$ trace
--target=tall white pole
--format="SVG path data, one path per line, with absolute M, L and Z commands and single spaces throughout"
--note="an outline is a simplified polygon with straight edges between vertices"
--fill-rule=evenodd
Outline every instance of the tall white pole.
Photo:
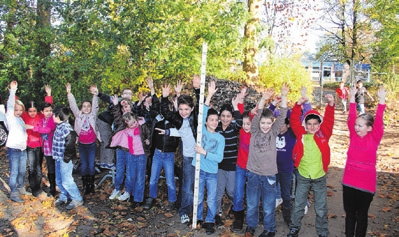
M 207 116 L 203 114 L 204 98 L 205 83 L 206 77 L 206 68 L 207 48 L 207 44 L 208 43 L 204 42 L 202 48 L 202 56 L 201 75 L 200 92 L 200 96 L 198 116 L 197 139 L 197 144 L 201 146 L 202 138 L 203 116 Z M 198 201 L 199 187 L 200 165 L 200 154 L 198 153 L 196 154 L 195 173 L 194 185 L 193 216 L 192 229 L 195 229 L 197 224 Z

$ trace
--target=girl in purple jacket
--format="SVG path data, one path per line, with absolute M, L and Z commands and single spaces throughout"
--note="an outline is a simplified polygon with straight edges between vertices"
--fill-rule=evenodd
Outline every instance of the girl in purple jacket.
M 368 210 L 376 190 L 376 163 L 378 146 L 382 138 L 384 132 L 383 121 L 383 116 L 386 105 L 385 104 L 386 90 L 382 85 L 378 91 L 379 103 L 376 112 L 375 118 L 371 115 L 366 113 L 362 114 L 357 117 L 356 112 L 356 108 L 355 95 L 357 91 L 356 87 L 351 88 L 351 93 L 348 126 L 350 137 L 350 142 L 347 154 L 347 159 L 342 182 L 343 186 L 343 195 L 344 209 L 346 213 L 345 224 L 345 231 L 346 237 L 357 237 L 366 236 L 368 221 Z

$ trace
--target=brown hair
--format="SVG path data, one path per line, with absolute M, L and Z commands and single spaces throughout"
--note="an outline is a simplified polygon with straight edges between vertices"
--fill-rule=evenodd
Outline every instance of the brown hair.
M 365 113 L 360 115 L 359 114 L 358 118 L 361 118 L 365 120 L 366 122 L 366 126 L 373 127 L 374 122 L 374 118 L 371 114 Z

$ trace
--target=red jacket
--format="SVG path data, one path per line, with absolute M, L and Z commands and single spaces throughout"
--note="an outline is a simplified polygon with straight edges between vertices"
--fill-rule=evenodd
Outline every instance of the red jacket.
M 330 163 L 330 148 L 328 143 L 330 138 L 332 134 L 334 122 L 334 106 L 327 105 L 325 112 L 324 117 L 320 115 L 317 111 L 313 110 L 308 111 L 305 115 L 302 122 L 300 121 L 301 113 L 301 106 L 296 103 L 292 111 L 290 118 L 290 124 L 293 131 L 297 139 L 296 143 L 293 150 L 293 155 L 294 165 L 297 169 L 304 154 L 303 135 L 308 133 L 305 128 L 305 119 L 309 114 L 313 114 L 318 115 L 321 119 L 321 123 L 320 128 L 314 135 L 314 139 L 320 150 L 322 155 L 323 168 L 326 173 L 328 170 L 328 166 Z

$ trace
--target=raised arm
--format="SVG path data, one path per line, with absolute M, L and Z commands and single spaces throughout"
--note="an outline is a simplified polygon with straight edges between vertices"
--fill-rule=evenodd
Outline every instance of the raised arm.
M 53 104 L 53 99 L 51 95 L 51 86 L 49 85 L 45 85 L 45 89 L 46 93 L 45 102 L 47 102 L 51 104 L 52 106 Z
M 347 123 L 349 132 L 350 137 L 351 136 L 355 134 L 355 130 L 354 129 L 355 123 L 357 116 L 356 104 L 355 100 L 355 96 L 358 90 L 354 84 L 350 89 L 350 100 L 349 111 L 349 115 Z
M 267 89 L 266 89 L 261 98 L 261 99 L 258 104 L 258 108 L 259 110 L 263 110 L 265 104 L 267 100 L 268 100 L 273 96 L 274 92 L 274 90 L 270 88 L 269 88 Z
M 384 86 L 381 86 L 377 93 L 377 94 L 379 98 L 379 103 L 377 107 L 375 119 L 373 126 L 372 134 L 375 140 L 379 143 L 383 137 L 384 129 L 383 117 L 386 106 L 385 102 L 386 94 L 387 94 L 386 90 Z
M 79 110 L 77 105 L 76 102 L 74 95 L 71 92 L 71 87 L 70 83 L 67 83 L 66 86 L 67 95 L 71 111 L 72 111 L 75 117 L 77 117 L 79 114 Z
M 95 116 L 96 116 L 99 110 L 98 101 L 98 93 L 99 93 L 96 85 L 92 85 L 90 88 L 91 93 L 93 94 L 92 105 L 92 109 L 91 113 Z
M 206 98 L 205 105 L 210 106 L 210 102 L 212 97 L 216 92 L 217 90 L 215 81 L 212 81 L 208 83 L 208 94 Z
M 15 99 L 15 94 L 17 90 L 18 83 L 16 81 L 12 81 L 10 85 L 10 93 L 9 98 L 7 102 L 7 110 L 6 114 L 11 115 L 15 114 L 14 113 Z

